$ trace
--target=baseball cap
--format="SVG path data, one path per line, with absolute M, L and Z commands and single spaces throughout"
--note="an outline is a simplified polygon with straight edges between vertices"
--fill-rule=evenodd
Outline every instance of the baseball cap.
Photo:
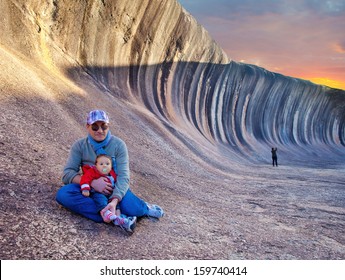
M 98 121 L 102 121 L 106 123 L 109 123 L 109 118 L 106 112 L 102 110 L 94 110 L 90 112 L 89 113 L 87 119 L 87 124 L 91 125 L 96 122 Z

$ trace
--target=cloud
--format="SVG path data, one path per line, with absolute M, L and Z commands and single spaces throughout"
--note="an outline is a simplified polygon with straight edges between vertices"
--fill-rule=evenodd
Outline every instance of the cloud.
M 207 15 L 212 16 L 216 16 L 222 18 L 227 18 L 238 15 L 245 16 L 261 15 L 274 13 L 280 15 L 293 14 L 303 12 L 309 12 L 309 13 L 327 16 L 341 16 L 345 14 L 345 1 L 343 0 L 280 0 L 233 0 L 178 0 L 187 10 L 192 11 L 194 15 L 198 15 L 203 16 Z
M 345 54 L 345 41 L 341 42 L 338 42 L 334 44 L 334 48 L 335 52 L 342 54 Z
M 345 14 L 345 1 L 341 0 L 330 0 L 326 1 L 322 0 L 306 0 L 305 3 L 306 8 L 311 10 L 312 11 L 324 16 L 344 16 Z
M 189 12 L 193 11 L 192 14 L 198 17 L 211 16 L 227 19 L 234 16 L 243 16 L 262 15 L 268 13 L 277 13 L 281 8 L 279 1 L 271 0 L 258 1 L 256 0 L 216 0 L 212 1 L 208 0 L 181 0 L 179 1 Z

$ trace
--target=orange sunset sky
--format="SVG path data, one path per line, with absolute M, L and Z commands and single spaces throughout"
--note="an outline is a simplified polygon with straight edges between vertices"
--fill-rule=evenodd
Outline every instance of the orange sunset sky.
M 299 78 L 345 90 L 345 0 L 245 0 L 178 0 L 183 7 L 203 26 L 226 53 L 230 59 L 240 62 L 257 65 L 270 71 L 280 73 L 284 75 Z

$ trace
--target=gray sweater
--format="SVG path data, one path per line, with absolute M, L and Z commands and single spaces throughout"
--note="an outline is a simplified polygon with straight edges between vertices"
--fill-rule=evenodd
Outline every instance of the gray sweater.
M 110 198 L 117 197 L 120 201 L 126 193 L 129 187 L 130 174 L 129 169 L 129 162 L 128 151 L 126 145 L 124 141 L 117 137 L 112 135 L 109 143 L 104 149 L 108 156 L 115 157 L 116 164 L 116 168 L 117 180 L 112 194 Z M 64 184 L 70 184 L 75 176 L 81 173 L 81 166 L 86 165 L 95 165 L 96 155 L 92 146 L 89 142 L 87 137 L 78 140 L 72 145 L 68 159 L 63 171 L 62 180 Z

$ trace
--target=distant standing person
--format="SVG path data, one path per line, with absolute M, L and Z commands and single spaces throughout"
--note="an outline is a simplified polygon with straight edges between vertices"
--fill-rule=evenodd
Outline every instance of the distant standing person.
M 271 151 L 272 155 L 272 161 L 273 167 L 276 166 L 278 167 L 277 158 L 277 148 L 273 148 L 273 146 Z

